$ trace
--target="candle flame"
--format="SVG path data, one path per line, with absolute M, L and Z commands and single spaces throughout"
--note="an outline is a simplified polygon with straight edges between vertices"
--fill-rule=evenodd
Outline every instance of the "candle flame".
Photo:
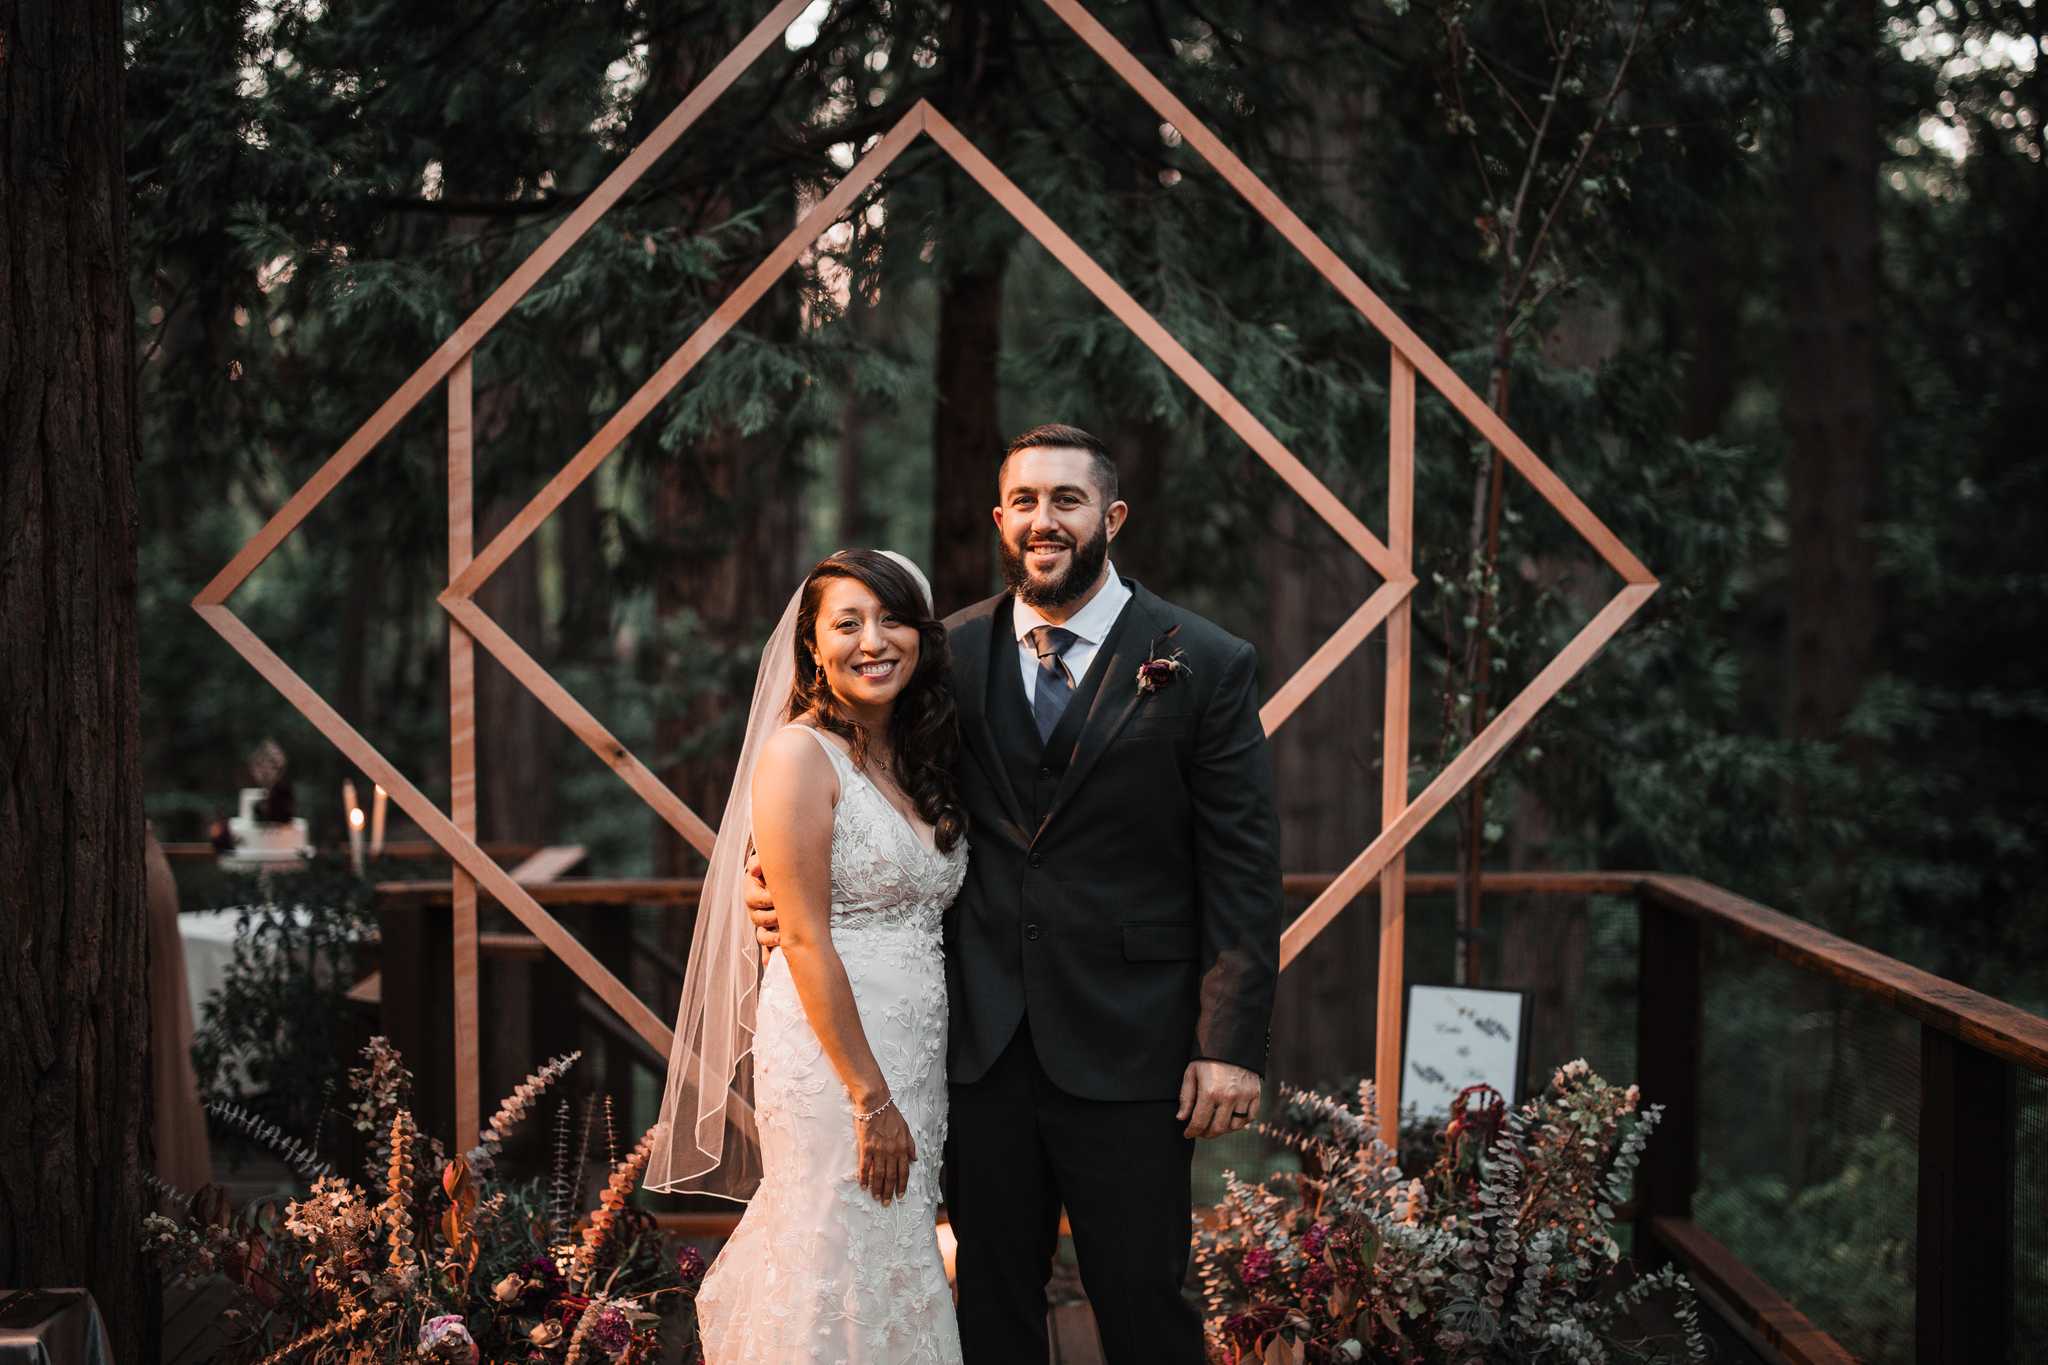
M 360 807 L 352 807 L 349 812 L 348 819 L 351 830 L 358 830 L 363 827 L 365 818 L 364 813 Z

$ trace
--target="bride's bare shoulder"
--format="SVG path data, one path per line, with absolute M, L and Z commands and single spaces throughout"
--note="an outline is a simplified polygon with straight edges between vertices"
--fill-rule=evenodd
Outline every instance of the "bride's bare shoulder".
M 831 743 L 830 738 L 799 719 L 778 730 L 765 740 L 754 773 L 755 804 L 760 805 L 764 796 L 823 791 L 835 805 L 839 796 L 837 775 L 820 742 Z

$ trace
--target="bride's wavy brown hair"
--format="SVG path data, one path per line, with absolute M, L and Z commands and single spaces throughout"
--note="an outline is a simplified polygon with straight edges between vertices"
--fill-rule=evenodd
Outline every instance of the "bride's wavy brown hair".
M 787 709 L 788 720 L 811 714 L 819 726 L 847 739 L 856 764 L 866 766 L 869 738 L 826 681 L 815 655 L 816 620 L 826 581 L 845 577 L 867 586 L 889 614 L 916 627 L 920 642 L 918 664 L 909 682 L 895 700 L 889 727 L 893 761 L 891 777 L 912 801 L 921 819 L 934 828 L 938 849 L 949 852 L 965 833 L 965 818 L 954 783 L 953 768 L 959 740 L 946 629 L 926 605 L 922 588 L 905 568 L 876 550 L 852 549 L 837 552 L 816 564 L 804 580 L 795 625 L 795 675 Z

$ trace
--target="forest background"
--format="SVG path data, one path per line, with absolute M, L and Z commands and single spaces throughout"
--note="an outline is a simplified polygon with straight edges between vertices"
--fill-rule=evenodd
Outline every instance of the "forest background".
M 1413 868 L 1646 868 L 1698 875 L 1985 992 L 2048 1011 L 2048 799 L 2035 771 L 2048 737 L 2038 638 L 2048 621 L 2048 394 L 2045 10 L 2036 0 L 1805 0 L 1789 4 L 1146 1 L 1097 5 L 1098 16 L 1498 409 L 1663 581 L 1663 590 L 1497 766 L 1480 805 L 1445 814 L 1414 848 Z M 282 743 L 316 841 L 339 842 L 344 761 L 190 611 L 189 601 L 250 534 L 758 20 L 765 5 L 634 0 L 145 0 L 130 7 L 127 102 L 142 434 L 140 627 L 147 810 L 163 839 L 203 838 L 266 736 Z M 994 591 L 993 479 L 1006 436 L 1039 420 L 1075 421 L 1109 440 L 1133 508 L 1118 567 L 1252 639 L 1276 688 L 1372 589 L 1371 576 L 1237 438 L 930 143 L 909 152 L 478 595 L 488 612 L 707 818 L 721 810 L 760 641 L 807 564 L 842 544 L 896 547 L 931 568 L 942 613 Z M 877 136 L 921 98 L 944 111 L 1372 526 L 1384 525 L 1387 346 L 1119 80 L 1036 3 L 814 5 L 476 352 L 478 544 L 506 522 Z M 1709 1227 L 1871 1359 L 1908 1349 L 1913 1037 L 1757 958 L 1724 954 L 1710 1008 Z M 447 800 L 444 409 L 429 399 L 236 595 L 242 618 L 438 802 Z M 1416 790 L 1615 587 L 1565 525 L 1431 398 L 1418 436 Z M 1409 975 L 1530 990 L 1539 1066 L 1582 1052 L 1626 1080 L 1634 946 L 1625 906 L 1417 901 Z M 599 875 L 687 875 L 694 855 L 489 658 L 479 664 L 480 826 L 485 839 L 584 844 Z M 1293 717 L 1277 739 L 1287 869 L 1334 871 L 1378 829 L 1381 641 L 1375 638 Z M 1275 1071 L 1307 1082 L 1370 1070 L 1376 925 L 1351 912 L 1285 979 Z

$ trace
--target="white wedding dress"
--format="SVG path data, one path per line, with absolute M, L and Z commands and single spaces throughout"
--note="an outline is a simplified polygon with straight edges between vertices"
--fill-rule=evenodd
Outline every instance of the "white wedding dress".
M 906 1195 L 885 1207 L 857 1183 L 853 1112 L 849 1097 L 804 1014 L 783 954 L 772 955 L 763 973 L 753 1045 L 756 1109 L 764 1176 L 737 1229 L 705 1277 L 697 1302 L 706 1365 L 958 1365 L 962 1352 L 934 1227 L 947 1114 L 945 1059 L 948 1017 L 940 919 L 961 888 L 968 860 L 965 841 L 938 853 L 827 736 L 803 726 L 827 750 L 841 783 L 831 844 L 831 937 L 848 975 L 868 1042 L 917 1144 Z

